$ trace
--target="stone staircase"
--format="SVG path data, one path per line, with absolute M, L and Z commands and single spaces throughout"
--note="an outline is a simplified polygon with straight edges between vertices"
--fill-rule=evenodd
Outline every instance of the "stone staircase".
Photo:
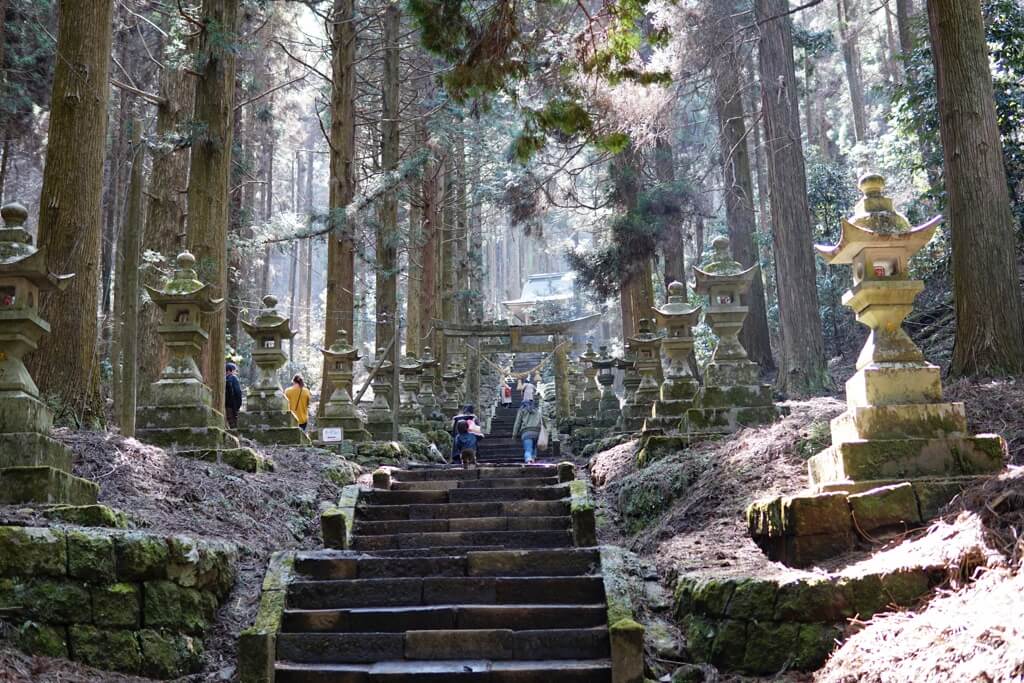
M 583 482 L 567 482 L 575 476 L 571 464 L 464 468 L 443 466 L 375 473 L 373 491 L 347 491 L 353 524 L 343 526 L 343 549 L 296 553 L 285 580 L 268 576 L 257 627 L 263 622 L 267 633 L 242 635 L 240 668 L 243 681 L 275 681 L 279 683 L 365 683 L 389 681 L 484 681 L 490 683 L 597 683 L 613 681 L 608 614 L 599 550 L 594 546 L 592 506 L 579 505 L 578 497 L 586 495 Z M 252 676 L 253 650 L 270 663 L 266 676 Z M 264 614 L 273 603 L 279 605 L 277 616 Z M 280 595 L 268 597 L 277 580 Z M 270 642 L 246 639 L 271 636 Z M 615 681 L 635 680 L 616 675 Z
M 499 402 L 491 421 L 489 435 L 481 442 L 478 454 L 478 463 L 482 465 L 523 464 L 523 448 L 520 439 L 512 437 L 516 414 L 521 404 L 523 392 L 513 389 L 512 402 L 509 406 L 504 406 Z M 542 354 L 517 354 L 513 366 L 513 372 L 524 372 L 533 368 L 543 359 Z M 542 461 L 544 453 L 540 453 L 537 461 Z

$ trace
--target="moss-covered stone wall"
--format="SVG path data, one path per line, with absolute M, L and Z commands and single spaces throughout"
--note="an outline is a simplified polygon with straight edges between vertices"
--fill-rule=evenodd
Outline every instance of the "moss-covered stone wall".
M 11 627 L 7 630 L 15 646 L 34 654 L 75 659 L 97 668 L 160 678 L 174 678 L 198 671 L 202 667 L 203 637 L 219 606 L 234 584 L 236 551 L 230 544 L 200 541 L 183 536 L 163 536 L 131 531 L 0 526 L 0 617 Z
M 720 669 L 758 675 L 772 675 L 787 669 L 810 671 L 820 667 L 847 632 L 849 620 L 854 617 L 863 620 L 888 608 L 912 605 L 928 593 L 941 578 L 922 568 L 885 574 L 871 574 L 853 577 L 829 576 L 781 579 L 693 577 L 679 577 L 675 592 L 675 618 L 685 636 L 691 661 L 713 664 Z

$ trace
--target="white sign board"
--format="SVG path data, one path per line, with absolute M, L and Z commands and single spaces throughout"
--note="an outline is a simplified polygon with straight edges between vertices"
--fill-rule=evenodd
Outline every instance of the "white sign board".
M 343 429 L 340 427 L 330 427 L 321 429 L 321 438 L 324 443 L 340 443 L 343 439 Z

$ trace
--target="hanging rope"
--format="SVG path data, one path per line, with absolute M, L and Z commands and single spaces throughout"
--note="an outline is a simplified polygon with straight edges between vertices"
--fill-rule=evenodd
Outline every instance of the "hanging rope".
M 472 350 L 481 359 L 490 365 L 505 377 L 511 376 L 515 380 L 523 379 L 538 372 L 550 361 L 554 358 L 555 354 L 563 347 L 572 344 L 572 340 L 566 340 L 555 346 L 552 351 L 545 355 L 541 362 L 536 365 L 531 369 L 517 373 L 512 371 L 511 366 L 503 368 L 492 361 L 486 356 L 481 354 L 479 350 L 467 344 L 466 347 Z

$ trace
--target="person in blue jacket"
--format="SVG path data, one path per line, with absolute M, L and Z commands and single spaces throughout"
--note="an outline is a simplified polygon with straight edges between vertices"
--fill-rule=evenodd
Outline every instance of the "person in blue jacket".
M 238 367 L 233 362 L 227 362 L 226 367 L 225 394 L 225 414 L 228 426 L 232 429 L 236 429 L 238 416 L 243 400 L 242 391 L 237 374 Z
M 479 437 L 475 434 L 469 431 L 469 424 L 467 420 L 460 420 L 456 426 L 456 436 L 453 442 L 452 455 L 453 464 L 457 455 L 465 469 L 470 465 L 476 466 L 476 454 Z

